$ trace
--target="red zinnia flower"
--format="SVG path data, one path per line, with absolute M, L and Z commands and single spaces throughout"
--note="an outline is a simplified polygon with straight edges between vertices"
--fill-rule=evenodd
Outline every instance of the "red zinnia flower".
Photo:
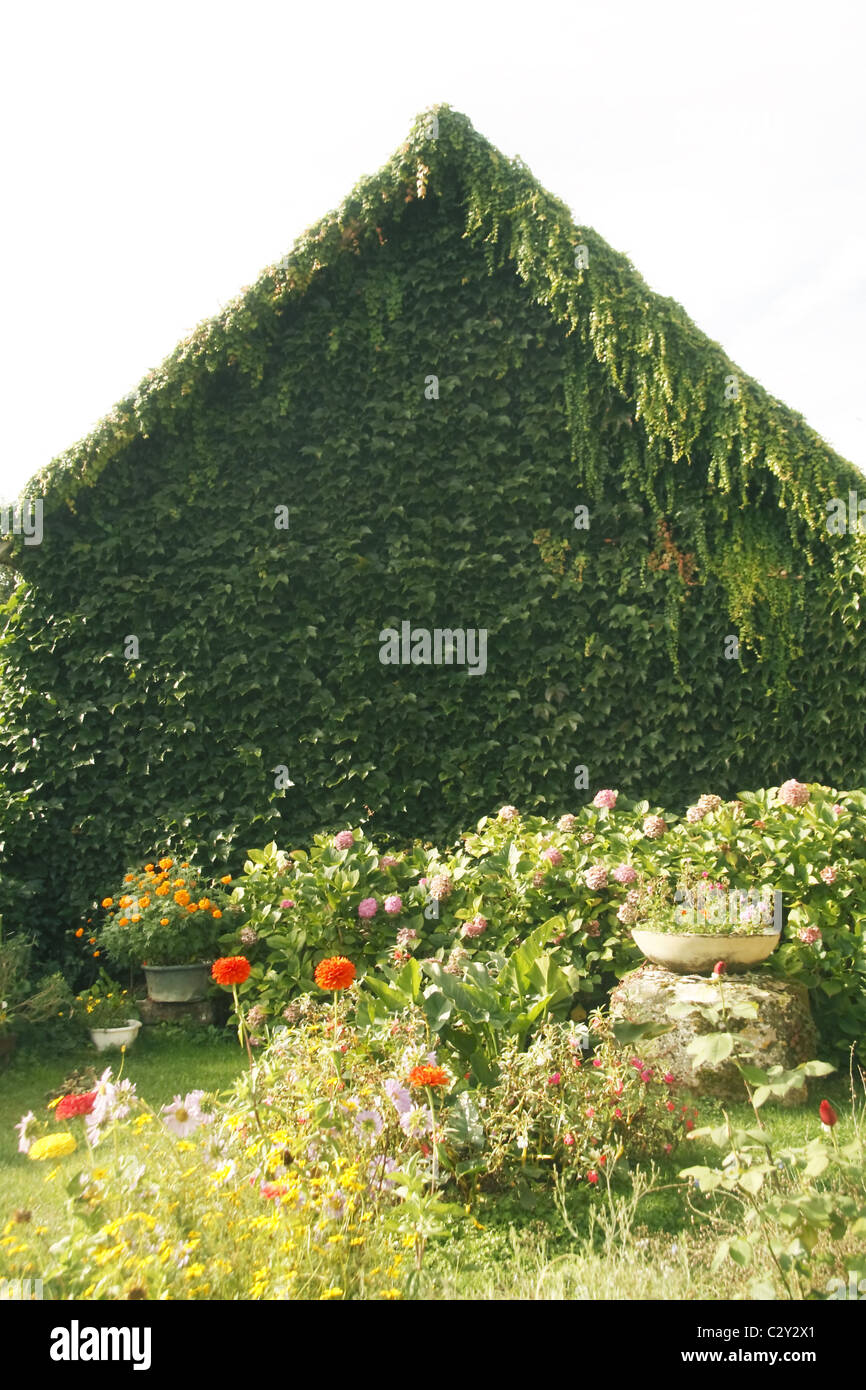
M 407 1079 L 410 1088 L 422 1088 L 430 1086 L 450 1086 L 450 1079 L 443 1067 L 427 1065 L 415 1066 L 411 1071 Z
M 594 1170 L 589 1170 L 587 1173 L 587 1181 L 591 1184 L 597 1184 L 598 1180 L 598 1173 Z
M 215 961 L 212 967 L 212 976 L 218 984 L 228 986 L 243 983 L 249 976 L 251 968 L 249 960 L 242 956 L 221 958 Z
M 354 981 L 356 973 L 354 964 L 346 958 L 341 956 L 335 956 L 322 961 L 317 965 L 314 973 L 316 984 L 324 990 L 337 991 L 347 988 Z
M 829 1127 L 835 1126 L 838 1120 L 838 1117 L 830 1102 L 825 1099 L 820 1102 L 819 1112 L 822 1123 Z
M 85 1094 L 71 1094 L 63 1097 L 55 1108 L 55 1117 L 59 1120 L 65 1120 L 77 1116 L 91 1114 L 96 1098 L 96 1091 Z

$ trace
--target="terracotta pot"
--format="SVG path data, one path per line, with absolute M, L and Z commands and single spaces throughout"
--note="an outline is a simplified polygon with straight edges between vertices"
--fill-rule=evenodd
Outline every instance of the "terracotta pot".
M 717 961 L 724 960 L 727 970 L 735 972 L 749 970 L 769 956 L 777 948 L 781 933 L 773 932 L 754 935 L 674 933 L 658 932 L 634 928 L 631 933 L 635 943 L 647 959 L 659 966 L 679 974 L 693 974 L 710 973 Z

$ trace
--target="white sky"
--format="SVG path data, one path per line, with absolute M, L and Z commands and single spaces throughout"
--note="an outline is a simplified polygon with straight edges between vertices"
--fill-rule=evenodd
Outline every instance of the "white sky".
M 0 75 L 4 215 L 0 224 L 3 291 L 1 496 L 9 501 L 38 469 L 82 436 L 188 332 L 288 250 L 296 236 L 340 202 L 363 174 L 375 172 L 404 138 L 415 114 L 439 100 L 453 105 L 507 155 L 521 155 L 541 183 L 633 262 L 654 290 L 673 297 L 740 367 L 805 417 L 832 446 L 866 472 L 863 48 L 866 14 L 862 0 L 732 0 L 718 7 L 698 0 L 570 0 L 513 7 L 451 0 L 291 5 L 273 0 L 32 3 L 5 10 Z

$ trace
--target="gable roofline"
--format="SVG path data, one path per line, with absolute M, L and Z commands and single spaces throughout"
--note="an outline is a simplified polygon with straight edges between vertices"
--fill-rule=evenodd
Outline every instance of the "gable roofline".
M 489 269 L 510 262 L 535 299 L 546 306 L 570 336 L 576 334 L 603 367 L 613 388 L 632 401 L 660 469 L 663 456 L 675 464 L 701 449 L 708 459 L 708 480 L 737 506 L 745 503 L 750 479 L 765 468 L 778 482 L 779 502 L 815 532 L 826 534 L 826 500 L 863 485 L 863 477 L 796 414 L 733 364 L 721 347 L 701 332 L 674 300 L 653 293 L 625 256 L 613 250 L 592 228 L 575 225 L 568 207 L 540 186 L 520 158 L 508 159 L 473 128 L 467 117 L 442 104 L 417 117 L 408 137 L 378 173 L 363 179 L 341 205 L 302 235 L 282 262 L 265 269 L 252 287 L 243 289 L 219 314 L 202 323 L 83 439 L 55 458 L 31 479 L 21 497 L 43 497 L 47 514 L 65 505 L 74 511 L 77 493 L 95 484 L 106 465 L 136 438 L 145 438 L 159 427 L 176 434 L 187 398 L 201 379 L 226 366 L 257 379 L 262 378 L 261 324 L 302 297 L 318 273 L 340 257 L 376 244 L 414 199 L 441 195 L 446 182 L 456 179 L 466 212 L 465 236 L 483 249 Z M 725 400 L 725 379 L 737 378 L 739 397 Z M 0 547 L 0 562 L 9 563 L 17 537 Z M 586 268 L 575 268 L 577 246 L 585 247 Z M 841 559 L 841 549 L 834 546 L 834 562 Z

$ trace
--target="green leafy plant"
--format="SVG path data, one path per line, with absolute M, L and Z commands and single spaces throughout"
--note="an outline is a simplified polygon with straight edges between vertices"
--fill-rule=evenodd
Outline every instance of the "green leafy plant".
M 20 1026 L 48 1022 L 66 1014 L 71 1006 L 71 993 L 62 975 L 58 972 L 38 978 L 32 977 L 33 940 L 22 935 L 6 935 L 0 918 L 0 1036 L 13 1034 Z
M 81 992 L 75 997 L 73 1013 L 76 1021 L 90 1029 L 107 1029 L 123 1027 L 126 1022 L 138 1018 L 137 1005 L 127 990 L 123 988 L 104 971 L 100 970 L 98 979 L 89 989 Z

